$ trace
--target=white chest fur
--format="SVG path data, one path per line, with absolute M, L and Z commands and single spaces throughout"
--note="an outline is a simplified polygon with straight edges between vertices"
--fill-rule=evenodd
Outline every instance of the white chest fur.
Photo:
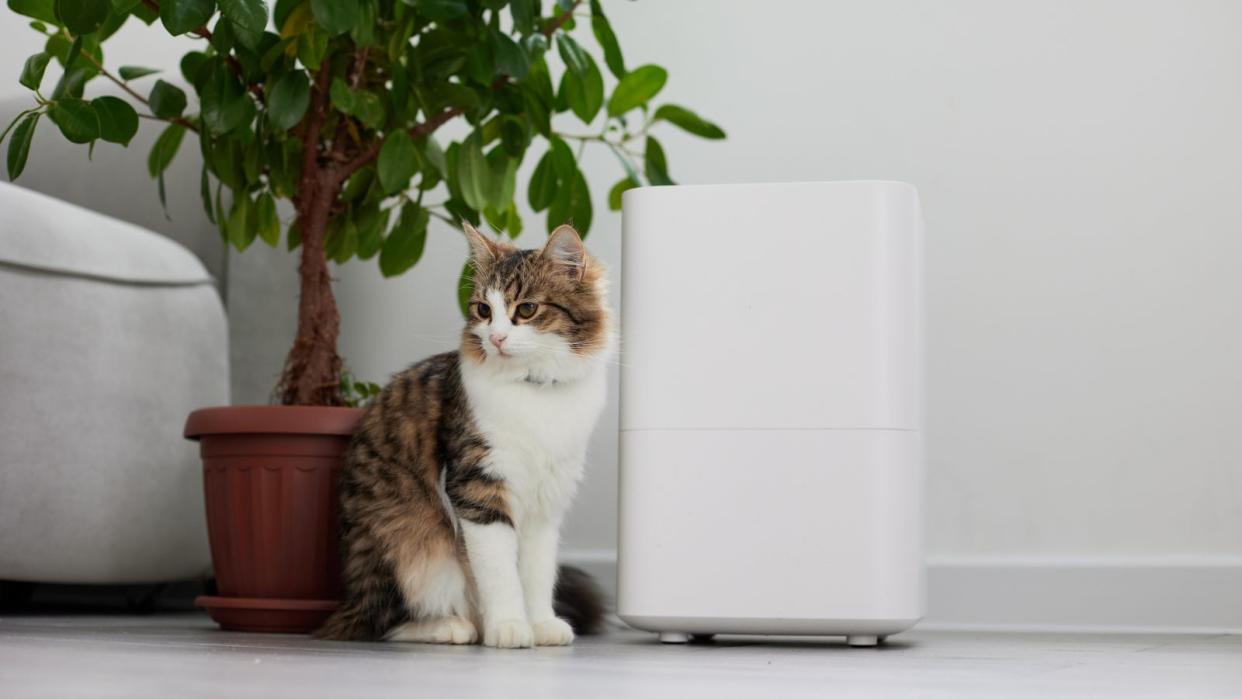
M 487 468 L 493 475 L 505 479 L 514 499 L 513 506 L 518 520 L 533 517 L 557 520 L 569 506 L 583 471 L 587 442 L 604 405 L 606 393 L 606 377 L 602 366 L 571 382 L 534 384 L 484 370 L 468 359 L 462 362 L 462 378 L 477 425 L 492 451 Z

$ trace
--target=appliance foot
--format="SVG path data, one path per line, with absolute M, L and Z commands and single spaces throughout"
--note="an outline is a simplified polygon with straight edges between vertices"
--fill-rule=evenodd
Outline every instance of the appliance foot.
M 693 634 L 690 634 L 690 642 L 695 643 L 709 643 L 713 641 L 716 635 L 713 633 L 697 633 Z
M 852 647 L 873 647 L 877 645 L 880 639 L 875 635 L 849 635 L 846 640 L 848 645 Z
M 659 632 L 659 642 L 666 644 L 687 644 L 690 640 L 690 635 L 686 633 L 676 632 Z

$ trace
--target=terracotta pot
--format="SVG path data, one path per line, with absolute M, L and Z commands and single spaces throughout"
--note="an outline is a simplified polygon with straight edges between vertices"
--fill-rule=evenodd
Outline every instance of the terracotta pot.
M 361 413 L 359 409 L 292 406 L 240 406 L 199 409 L 188 416 L 184 436 L 200 441 L 209 539 L 219 595 L 200 597 L 196 600 L 222 628 L 233 630 L 302 633 L 314 630 L 335 609 L 340 592 L 337 482 L 343 455 Z

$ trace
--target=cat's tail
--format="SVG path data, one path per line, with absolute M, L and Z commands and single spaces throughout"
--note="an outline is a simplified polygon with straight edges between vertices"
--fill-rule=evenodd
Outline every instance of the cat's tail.
M 407 613 L 389 597 L 363 594 L 357 599 L 342 604 L 312 636 L 317 639 L 326 640 L 359 641 L 380 641 L 388 630 L 407 620 Z
M 557 616 L 566 620 L 577 635 L 589 635 L 599 633 L 603 630 L 606 605 L 605 597 L 595 580 L 583 570 L 575 567 L 562 565 L 559 569 L 554 598 L 554 606 Z
M 367 640 L 376 640 L 372 625 L 361 610 L 350 606 L 345 606 L 334 612 L 323 625 L 313 633 L 313 637 L 320 640 L 362 641 Z

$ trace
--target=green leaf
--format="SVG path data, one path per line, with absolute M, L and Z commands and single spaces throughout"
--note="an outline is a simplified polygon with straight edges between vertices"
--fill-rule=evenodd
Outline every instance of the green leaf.
M 119 74 L 123 80 L 128 81 L 140 78 L 149 75 L 161 72 L 160 69 L 132 66 L 122 66 L 119 70 Z
M 250 65 L 258 58 L 258 54 L 265 35 L 262 30 L 254 31 L 229 19 L 228 23 L 235 42 L 233 50 L 247 73 L 251 71 Z M 247 49 L 243 52 L 236 49 Z
M 576 75 L 584 78 L 589 71 L 590 57 L 575 40 L 566 34 L 559 34 L 556 40 L 558 51 L 567 68 Z
M 534 20 L 537 13 L 537 0 L 514 0 L 509 5 L 511 14 L 513 19 L 514 29 L 519 33 L 525 35 L 531 35 L 534 30 Z
M 312 24 L 311 28 L 298 36 L 298 58 L 306 67 L 312 70 L 317 70 L 326 54 L 330 37 L 328 33 L 317 26 Z
M 552 161 L 552 151 L 550 150 L 539 161 L 531 177 L 528 190 L 528 202 L 533 210 L 537 212 L 542 211 L 548 207 L 554 199 L 557 192 L 558 179 Z
M 491 177 L 490 168 L 482 150 L 482 141 L 479 131 L 475 132 L 462 142 L 457 164 L 457 182 L 465 202 L 471 209 L 481 212 L 487 205 Z
M 73 143 L 87 143 L 100 137 L 100 125 L 98 117 L 90 103 L 80 99 L 72 98 L 64 98 L 52 104 L 48 112 L 48 116 L 60 129 L 65 138 Z
M 532 59 L 540 60 L 549 47 L 548 38 L 541 33 L 535 33 L 527 36 L 522 40 L 523 47 Z
M 625 177 L 619 181 L 611 188 L 608 199 L 609 209 L 615 211 L 621 210 L 622 206 L 622 196 L 625 191 L 640 186 L 630 178 Z
M 8 126 L 0 133 L 0 144 L 2 144 L 11 131 L 14 129 L 23 118 L 37 111 L 39 111 L 40 107 L 35 107 L 18 113 L 10 122 Z
M 40 114 L 36 113 L 28 115 L 21 121 L 13 132 L 12 138 L 9 143 L 6 164 L 10 181 L 15 181 L 23 171 L 27 161 L 33 136 Z
M 137 2 L 131 10 L 130 14 L 149 26 L 153 24 L 159 17 L 159 9 Z
M 332 104 L 339 110 L 344 113 L 350 115 L 354 114 L 356 103 L 356 95 L 348 86 L 343 79 L 337 77 L 332 80 L 329 89 L 329 93 Z
M 161 175 L 167 168 L 175 156 L 186 131 L 184 127 L 178 124 L 170 124 L 161 134 L 153 146 L 148 158 L 148 172 L 153 178 Z
M 180 35 L 204 26 L 215 12 L 215 0 L 161 0 L 159 4 L 160 8 L 160 18 L 166 30 L 173 35 Z
M 136 7 L 141 4 L 141 0 L 109 0 L 114 14 L 128 14 Z
M 233 24 L 224 17 L 219 17 L 211 30 L 211 37 L 209 41 L 210 46 L 221 56 L 227 55 L 233 50 L 235 43 L 235 33 L 233 29 Z
M 562 88 L 567 102 L 571 110 L 585 123 L 589 124 L 595 117 L 603 105 L 604 89 L 602 77 L 594 61 L 590 56 L 586 56 L 587 68 L 585 75 L 580 76 L 576 72 L 568 71 L 562 76 Z
M 153 87 L 149 96 L 149 103 L 154 115 L 164 119 L 172 119 L 180 116 L 186 107 L 187 101 L 185 93 L 179 88 L 163 80 L 158 80 Z
M 709 139 L 726 139 L 726 134 L 719 126 L 703 119 L 689 110 L 676 105 L 667 104 L 658 108 L 654 115 L 654 120 L 665 120 L 694 135 Z
M 101 42 L 112 36 L 122 27 L 129 17 L 128 13 L 118 13 L 114 11 L 109 14 L 101 27 L 97 30 L 96 36 Z
M 200 85 L 199 76 L 200 69 L 206 64 L 206 54 L 198 51 L 192 51 L 185 54 L 179 62 L 179 68 L 182 75 L 189 84 L 197 86 Z
M 60 21 L 56 15 L 54 0 L 8 0 L 7 5 L 15 13 L 52 24 L 59 25 Z
M 376 0 L 361 0 L 358 5 L 357 19 L 350 30 L 350 35 L 356 45 L 360 47 L 378 45 L 376 35 L 378 27 L 377 16 L 379 10 Z
M 57 60 L 63 67 L 67 64 L 71 55 L 76 58 L 76 56 L 81 47 L 80 40 L 69 41 L 62 33 L 48 37 L 44 51 L 57 59 Z
M 457 107 L 465 111 L 472 110 L 480 105 L 479 94 L 465 85 L 453 83 L 445 83 L 429 89 L 430 101 L 438 108 L 433 111 L 438 111 L 443 107 Z
M 587 183 L 583 174 L 579 171 L 573 183 L 572 212 L 572 222 L 576 230 L 583 239 L 587 237 L 592 222 L 593 210 L 588 183 Z
M 426 159 L 436 170 L 441 176 L 445 176 L 449 172 L 445 152 L 439 144 L 432 136 L 429 135 L 423 139 L 420 139 L 419 144 Z
M 553 137 L 550 142 L 550 152 L 557 177 L 562 182 L 571 179 L 577 167 L 576 160 L 570 147 L 564 140 L 558 137 Z
M 215 211 L 214 218 L 222 240 L 227 247 L 228 242 L 227 221 L 227 217 L 228 213 L 225 209 L 223 203 L 223 189 L 224 185 L 222 181 L 218 181 L 216 186 L 214 206 Z
M 205 214 L 208 219 L 212 224 L 216 224 L 216 218 L 213 210 L 212 199 L 210 189 L 210 182 L 208 170 L 206 162 L 204 161 L 201 172 L 200 187 L 200 195 Z
M 615 144 L 609 142 L 608 146 L 610 150 L 618 160 L 629 178 L 633 180 L 636 184 L 642 184 L 637 171 L 627 155 Z
M 388 210 L 381 211 L 377 204 L 365 208 L 358 213 L 356 224 L 358 235 L 357 255 L 360 259 L 368 260 L 378 254 L 384 242 L 384 232 L 387 228 L 390 214 Z
M 218 0 L 221 13 L 233 23 L 250 32 L 263 32 L 267 25 L 267 9 L 263 0 Z M 338 4 L 346 4 L 345 0 L 340 0 Z
M 66 69 L 52 92 L 51 99 L 56 100 L 66 96 L 73 97 L 81 97 L 84 84 L 99 72 L 80 56 L 84 51 L 100 62 L 103 58 L 97 41 L 92 40 L 88 42 L 86 38 L 80 36 L 75 38 L 72 43 L 66 46 L 60 36 L 49 37 L 45 50 L 57 58 Z
M 373 129 L 379 128 L 385 121 L 386 113 L 383 103 L 375 93 L 365 90 L 360 90 L 354 93 L 354 115 L 366 126 Z
M 92 33 L 101 27 L 108 16 L 110 7 L 109 0 L 55 0 L 55 11 L 66 28 L 75 36 L 80 36 Z
M 645 174 L 652 185 L 670 185 L 674 184 L 668 174 L 668 170 L 663 148 L 654 137 L 648 136 L 646 140 L 645 161 Z
M 398 129 L 389 134 L 385 139 L 378 155 L 377 166 L 379 180 L 384 192 L 390 194 L 402 191 L 408 188 L 410 179 L 417 170 L 418 162 L 415 146 L 408 132 L 403 129 Z
M 262 72 L 272 74 L 267 77 L 267 82 L 271 82 L 276 77 L 284 72 L 286 60 L 289 56 L 291 51 L 296 51 L 296 44 L 297 38 L 292 36 L 286 38 L 278 39 L 271 33 L 262 34 L 263 40 L 259 48 L 262 53 L 259 59 L 259 68 Z
M 136 112 L 130 104 L 124 100 L 114 96 L 101 96 L 91 101 L 91 105 L 94 109 L 98 119 L 100 136 L 104 141 L 127 145 L 137 132 L 138 128 L 138 117 Z
M 248 196 L 235 192 L 232 206 L 227 219 L 226 227 L 228 240 L 239 251 L 244 251 L 254 240 L 258 233 L 253 211 L 254 205 Z
M 227 133 L 247 122 L 254 116 L 254 106 L 244 89 L 230 70 L 221 64 L 208 79 L 200 93 L 202 118 L 210 131 L 216 134 Z
M 495 147 L 487 155 L 489 174 L 487 186 L 487 202 L 490 208 L 496 211 L 500 211 L 507 207 L 513 198 L 516 185 L 516 173 L 518 162 L 516 158 L 510 158 L 503 147 Z
M 547 222 L 547 229 L 550 234 L 557 226 L 568 223 L 572 224 L 581 236 L 585 237 L 590 227 L 592 216 L 592 207 L 586 180 L 576 166 L 571 176 L 563 180 L 554 200 L 549 208 Z
M 667 80 L 667 71 L 660 67 L 652 65 L 646 65 L 635 69 L 623 77 L 614 90 L 608 104 L 608 114 L 613 117 L 621 115 L 646 103 L 662 89 Z
M 517 210 L 516 203 L 511 202 L 507 212 L 508 222 L 508 232 L 511 239 L 517 239 L 520 235 L 523 229 L 523 222 L 521 217 Z
M 480 225 L 480 217 L 478 212 L 470 208 L 459 198 L 452 198 L 444 203 L 444 207 L 458 222 L 467 221 L 476 226 Z
M 384 243 L 379 255 L 379 264 L 381 272 L 384 277 L 396 276 L 407 270 L 419 261 L 425 247 L 429 214 L 425 209 L 411 202 L 403 205 L 398 221 Z
M 475 268 L 471 260 L 468 259 L 465 263 L 459 276 L 457 287 L 457 298 L 460 311 L 464 317 L 469 318 L 469 301 L 473 294 Z
M 592 10 L 591 26 L 595 37 L 603 50 L 605 62 L 612 74 L 619 79 L 623 78 L 627 73 L 620 48 L 617 40 L 609 22 L 603 13 L 598 0 L 592 0 L 591 4 Z
M 273 124 L 281 129 L 289 129 L 301 121 L 309 105 L 309 81 L 305 73 L 299 70 L 294 70 L 283 75 L 271 86 L 268 96 L 268 114 Z
M 275 201 L 271 194 L 265 192 L 256 201 L 256 213 L 257 235 L 270 246 L 275 247 L 278 243 L 280 235 L 280 223 L 277 213 Z
M 497 73 L 501 75 L 509 76 L 515 80 L 523 80 L 529 72 L 529 61 L 525 52 L 515 41 L 505 34 L 498 32 L 492 32 L 493 48 Z
M 19 83 L 31 90 L 38 90 L 41 84 L 47 65 L 50 60 L 51 56 L 43 51 L 32 55 L 26 60 L 19 78 Z
M 273 22 L 275 27 L 279 30 L 283 29 L 287 20 L 294 10 L 302 4 L 303 0 L 276 0 L 272 13 Z
M 467 14 L 468 10 L 465 0 L 419 0 L 417 7 L 420 13 L 437 22 L 447 22 L 461 17 Z
M 500 121 L 500 132 L 502 143 L 508 155 L 518 160 L 522 159 L 530 140 L 530 136 L 527 132 L 527 123 L 522 119 L 512 115 L 507 115 Z
M 339 265 L 344 263 L 350 259 L 356 251 L 358 234 L 356 226 L 352 218 L 348 215 L 341 215 L 334 220 L 334 225 L 330 225 L 328 241 L 325 246 L 325 255 Z
M 490 206 L 484 210 L 484 221 L 495 230 L 502 232 L 506 231 L 508 222 L 508 214 L 507 210 L 501 211 L 495 209 Z
M 311 0 L 311 11 L 317 25 L 321 27 L 333 36 L 349 31 L 357 22 L 359 11 L 359 5 L 357 0 Z

